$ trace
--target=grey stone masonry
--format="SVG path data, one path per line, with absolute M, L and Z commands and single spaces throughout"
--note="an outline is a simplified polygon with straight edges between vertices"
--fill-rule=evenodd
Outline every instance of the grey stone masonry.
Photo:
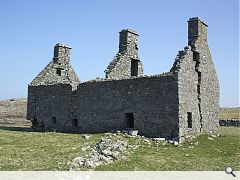
M 108 66 L 106 70 L 105 71 L 107 80 L 108 79 L 124 79 L 132 77 L 138 77 L 143 75 L 143 67 L 138 55 L 138 35 L 134 30 L 130 29 L 125 29 L 120 32 L 119 43 L 119 50 L 117 54 Z
M 195 68 L 198 75 L 198 97 L 201 129 L 202 132 L 208 132 L 217 131 L 218 123 L 219 101 L 219 83 L 211 55 L 210 50 L 208 46 L 207 35 L 207 26 L 200 18 L 196 17 L 194 18 L 190 18 L 188 22 L 189 36 L 189 42 L 188 42 L 192 49 L 193 53 L 193 60 L 197 63 Z M 197 31 L 197 36 L 193 36 Z
M 120 32 L 119 45 L 119 50 L 117 54 L 109 65 L 106 70 L 106 77 L 80 83 L 77 76 L 72 68 L 70 64 L 70 47 L 58 43 L 54 48 L 54 55 L 53 59 L 45 69 L 32 81 L 28 87 L 28 95 L 27 118 L 32 121 L 33 128 L 37 130 L 54 130 L 66 132 L 89 133 L 105 132 L 123 130 L 136 130 L 141 135 L 148 137 L 162 138 L 183 141 L 186 137 L 193 136 L 203 133 L 215 133 L 218 127 L 219 99 L 219 83 L 208 45 L 207 38 L 207 25 L 197 17 L 189 18 L 188 25 L 188 44 L 183 50 L 178 52 L 173 65 L 169 72 L 151 76 L 143 76 L 143 67 L 138 55 L 138 34 L 133 30 L 129 29 L 125 29 Z
M 48 85 L 65 84 L 70 84 L 74 90 L 75 90 L 80 82 L 70 63 L 70 52 L 71 48 L 68 46 L 59 43 L 55 45 L 54 50 L 54 56 L 52 60 L 37 76 L 30 84 L 30 86 Z
M 183 51 L 179 51 L 173 66 L 170 71 L 178 76 L 179 104 L 179 136 L 182 137 L 188 134 L 198 134 L 202 132 L 216 132 L 218 125 L 219 101 L 219 84 L 214 66 L 208 45 L 207 38 L 207 25 L 197 17 L 189 18 L 188 25 L 188 45 Z

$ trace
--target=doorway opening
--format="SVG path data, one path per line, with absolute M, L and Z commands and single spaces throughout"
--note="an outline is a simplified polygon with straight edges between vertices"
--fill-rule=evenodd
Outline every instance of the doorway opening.
M 125 113 L 125 119 L 127 128 L 134 128 L 134 113 Z

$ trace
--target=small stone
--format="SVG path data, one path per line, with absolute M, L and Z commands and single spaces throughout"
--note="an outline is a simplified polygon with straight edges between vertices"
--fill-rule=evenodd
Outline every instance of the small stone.
M 86 147 L 82 147 L 81 149 L 82 151 L 86 151 L 88 149 Z
M 79 164 L 77 163 L 71 162 L 70 164 L 69 171 L 77 171 L 79 168 Z
M 81 157 L 77 157 L 73 159 L 73 163 L 78 163 L 79 165 L 83 165 L 83 164 L 85 160 L 85 159 Z
M 122 132 L 125 134 L 129 133 L 128 132 L 128 130 L 123 130 Z
M 120 154 L 119 152 L 113 152 L 111 156 L 114 158 L 112 159 L 118 159 Z
M 126 147 L 120 144 L 116 149 L 116 151 L 123 152 L 126 150 Z
M 176 141 L 173 142 L 174 145 L 178 145 L 179 143 Z
M 167 139 L 163 138 L 151 138 L 155 141 L 165 141 Z
M 103 162 L 99 161 L 94 163 L 96 167 L 97 166 L 100 166 L 102 163 Z
M 82 138 L 87 139 L 91 138 L 89 137 L 91 136 L 83 135 Z
M 214 140 L 214 139 L 210 137 L 206 137 L 210 140 Z
M 85 161 L 84 166 L 86 166 L 86 167 L 94 169 L 96 167 L 92 161 Z
M 131 130 L 127 132 L 129 133 L 127 134 L 134 136 L 136 136 L 138 134 L 138 130 Z
M 120 143 L 122 144 L 122 145 L 126 147 L 128 146 L 128 143 L 124 141 Z
M 111 156 L 112 154 L 112 152 L 108 150 L 103 150 L 102 153 L 103 154 L 106 156 Z
M 98 154 L 95 154 L 95 156 L 94 154 L 90 160 L 93 162 L 98 162 L 100 160 Z
M 110 161 L 110 158 L 105 157 L 107 156 L 101 155 L 99 156 L 100 160 L 101 160 L 107 163 L 110 163 L 111 159 Z

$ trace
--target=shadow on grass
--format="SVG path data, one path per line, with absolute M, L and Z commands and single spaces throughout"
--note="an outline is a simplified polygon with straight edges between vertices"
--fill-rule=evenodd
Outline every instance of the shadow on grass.
M 52 129 L 53 130 L 49 129 L 47 130 L 43 129 L 45 130 L 37 129 L 33 129 L 33 128 L 29 126 L 29 127 L 13 126 L 1 126 L 0 124 L 0 130 L 16 131 L 25 132 L 43 132 L 41 133 L 48 132 L 55 132 L 60 133 L 75 134 L 90 134 L 88 133 L 81 133 L 78 131 L 70 131 L 72 130 L 66 131 L 59 131 Z M 108 132 L 107 130 L 106 132 L 102 132 L 92 133 L 93 134 L 104 133 Z
M 0 129 L 4 130 L 15 131 L 29 132 L 33 132 L 33 129 L 30 127 L 12 127 L 0 126 Z

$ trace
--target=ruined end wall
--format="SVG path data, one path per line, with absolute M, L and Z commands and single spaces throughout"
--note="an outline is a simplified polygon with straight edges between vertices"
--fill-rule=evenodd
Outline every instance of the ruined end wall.
M 27 119 L 32 120 L 34 128 L 43 129 L 60 129 L 60 127 L 65 127 L 60 123 L 65 122 L 70 112 L 72 90 L 76 89 L 80 82 L 70 63 L 70 52 L 71 48 L 68 46 L 59 43 L 54 46 L 54 55 L 52 60 L 34 79 L 28 86 L 28 94 L 27 115 Z M 56 122 L 57 123 L 51 123 Z
M 189 18 L 188 25 L 188 43 L 191 47 L 194 54 L 193 57 L 197 64 L 196 66 L 196 70 L 198 74 L 198 83 L 199 85 L 198 90 L 200 107 L 202 132 L 216 132 L 218 128 L 219 101 L 219 94 L 220 92 L 219 87 L 219 83 L 214 65 L 208 44 L 207 37 L 207 25 L 201 20 L 197 17 Z
M 219 84 L 214 66 L 208 45 L 207 38 L 207 25 L 203 22 L 197 17 L 189 18 L 188 25 L 188 46 L 183 51 L 179 51 L 172 68 L 170 71 L 174 73 L 178 78 L 179 98 L 179 136 L 182 137 L 193 134 L 196 135 L 202 132 L 216 132 L 218 125 L 219 101 Z
M 108 132 L 111 130 L 121 130 L 126 128 L 130 128 L 128 122 L 129 116 L 132 113 L 134 120 L 134 124 L 133 128 L 139 130 L 139 134 L 149 137 L 161 137 L 172 138 L 178 136 L 178 89 L 176 77 L 169 73 L 168 75 L 127 79 L 115 81 L 117 80 L 95 82 L 81 83 L 76 91 L 76 93 L 73 97 L 73 115 L 75 119 L 78 119 L 78 124 L 79 132 L 87 133 Z

